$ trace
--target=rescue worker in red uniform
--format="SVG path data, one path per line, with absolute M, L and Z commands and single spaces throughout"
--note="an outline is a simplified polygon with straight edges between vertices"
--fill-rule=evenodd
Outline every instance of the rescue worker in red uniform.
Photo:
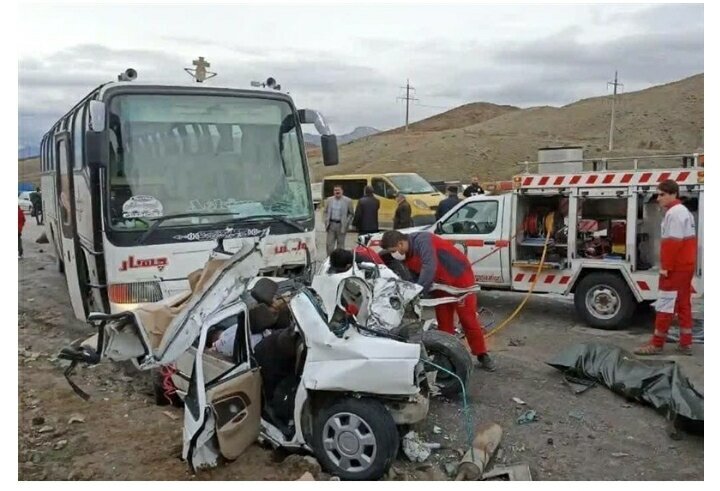
M 475 280 L 471 265 L 466 256 L 449 241 L 429 232 L 414 232 L 406 235 L 398 231 L 388 231 L 383 235 L 381 246 L 384 250 L 389 251 L 394 259 L 404 262 L 408 269 L 417 276 L 416 282 L 423 287 L 423 294 L 431 294 L 432 283 L 436 283 L 463 288 L 474 286 Z M 494 371 L 496 366 L 487 352 L 483 329 L 477 314 L 477 301 L 474 294 L 465 297 L 461 302 L 436 306 L 436 315 L 439 329 L 454 335 L 454 314 L 457 313 L 472 352 L 477 358 L 482 368 L 488 371 Z M 442 297 L 448 294 L 436 291 L 433 296 Z
M 696 266 L 697 250 L 697 242 L 695 222 L 692 213 L 678 200 L 679 186 L 674 180 L 665 180 L 658 187 L 658 203 L 666 210 L 661 226 L 660 267 L 659 287 L 654 334 L 649 344 L 637 348 L 634 352 L 639 355 L 653 355 L 662 353 L 668 331 L 675 314 L 678 316 L 680 331 L 678 349 L 682 354 L 692 355 L 692 317 L 691 304 L 692 282 Z

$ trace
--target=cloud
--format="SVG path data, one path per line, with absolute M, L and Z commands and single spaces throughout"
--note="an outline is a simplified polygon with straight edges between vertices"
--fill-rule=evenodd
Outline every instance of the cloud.
M 50 55 L 25 57 L 19 60 L 19 96 L 18 117 L 21 142 L 36 141 L 71 106 L 101 82 L 113 79 L 125 67 L 137 68 L 140 81 L 187 85 L 189 78 L 182 70 L 200 45 L 220 75 L 207 84 L 248 88 L 249 82 L 272 76 L 292 95 L 298 106 L 322 110 L 335 131 L 342 134 L 364 125 L 387 129 L 404 123 L 403 104 L 395 99 L 401 94 L 400 85 L 409 77 L 420 101 L 410 109 L 414 120 L 466 103 L 482 101 L 526 107 L 536 105 L 564 105 L 578 99 L 606 94 L 606 83 L 617 69 L 626 92 L 687 77 L 704 71 L 704 6 L 688 4 L 616 7 L 592 6 L 585 22 L 553 29 L 547 17 L 530 22 L 518 16 L 497 27 L 492 35 L 475 37 L 439 30 L 416 36 L 394 37 L 394 32 L 361 35 L 339 42 L 337 47 L 330 41 L 310 47 L 281 42 L 240 44 L 182 35 L 158 35 L 159 42 L 151 45 L 163 48 L 119 49 L 97 44 L 82 44 L 62 49 Z M 513 36 L 505 27 L 521 24 L 525 27 L 522 36 Z

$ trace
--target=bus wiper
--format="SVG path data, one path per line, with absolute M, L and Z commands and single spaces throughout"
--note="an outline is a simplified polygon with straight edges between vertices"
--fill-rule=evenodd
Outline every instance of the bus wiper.
M 185 213 L 180 213 L 162 216 L 157 218 L 144 234 L 136 242 L 137 245 L 143 245 L 148 238 L 150 236 L 158 229 L 160 224 L 166 220 L 180 218 L 189 218 L 209 216 L 222 216 L 235 215 L 235 213 L 227 212 L 211 212 L 207 213 L 203 212 L 187 212 Z
M 266 214 L 262 215 L 255 215 L 244 217 L 237 220 L 244 222 L 257 221 L 276 220 L 293 228 L 301 232 L 305 232 L 304 228 L 295 222 L 286 217 L 288 215 L 280 214 Z

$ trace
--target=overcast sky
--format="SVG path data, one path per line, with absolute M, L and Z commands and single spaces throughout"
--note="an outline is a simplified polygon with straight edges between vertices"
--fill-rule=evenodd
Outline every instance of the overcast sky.
M 418 120 L 464 103 L 482 101 L 520 106 L 561 105 L 583 98 L 607 94 L 606 83 L 617 69 L 626 92 L 687 77 L 704 71 L 704 35 L 703 6 L 690 4 L 624 5 L 487 6 L 455 5 L 429 6 L 186 6 L 20 6 L 20 20 L 23 43 L 19 48 L 19 145 L 36 145 L 49 126 L 92 88 L 113 78 L 126 67 L 137 68 L 140 80 L 184 84 L 192 81 L 182 69 L 201 54 L 220 75 L 207 84 L 247 88 L 251 80 L 274 76 L 295 99 L 297 106 L 322 110 L 338 135 L 361 125 L 387 129 L 404 124 L 404 104 L 396 100 L 407 77 L 417 90 L 412 94 L 420 100 L 411 105 L 411 120 Z

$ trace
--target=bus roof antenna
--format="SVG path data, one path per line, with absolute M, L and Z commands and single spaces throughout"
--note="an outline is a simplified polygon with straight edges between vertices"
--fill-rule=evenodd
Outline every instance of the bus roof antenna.
M 193 77 L 196 82 L 201 83 L 208 79 L 213 77 L 217 75 L 217 73 L 206 70 L 211 66 L 210 63 L 205 60 L 201 55 L 198 59 L 192 61 L 192 64 L 197 68 L 184 68 L 185 71 Z

